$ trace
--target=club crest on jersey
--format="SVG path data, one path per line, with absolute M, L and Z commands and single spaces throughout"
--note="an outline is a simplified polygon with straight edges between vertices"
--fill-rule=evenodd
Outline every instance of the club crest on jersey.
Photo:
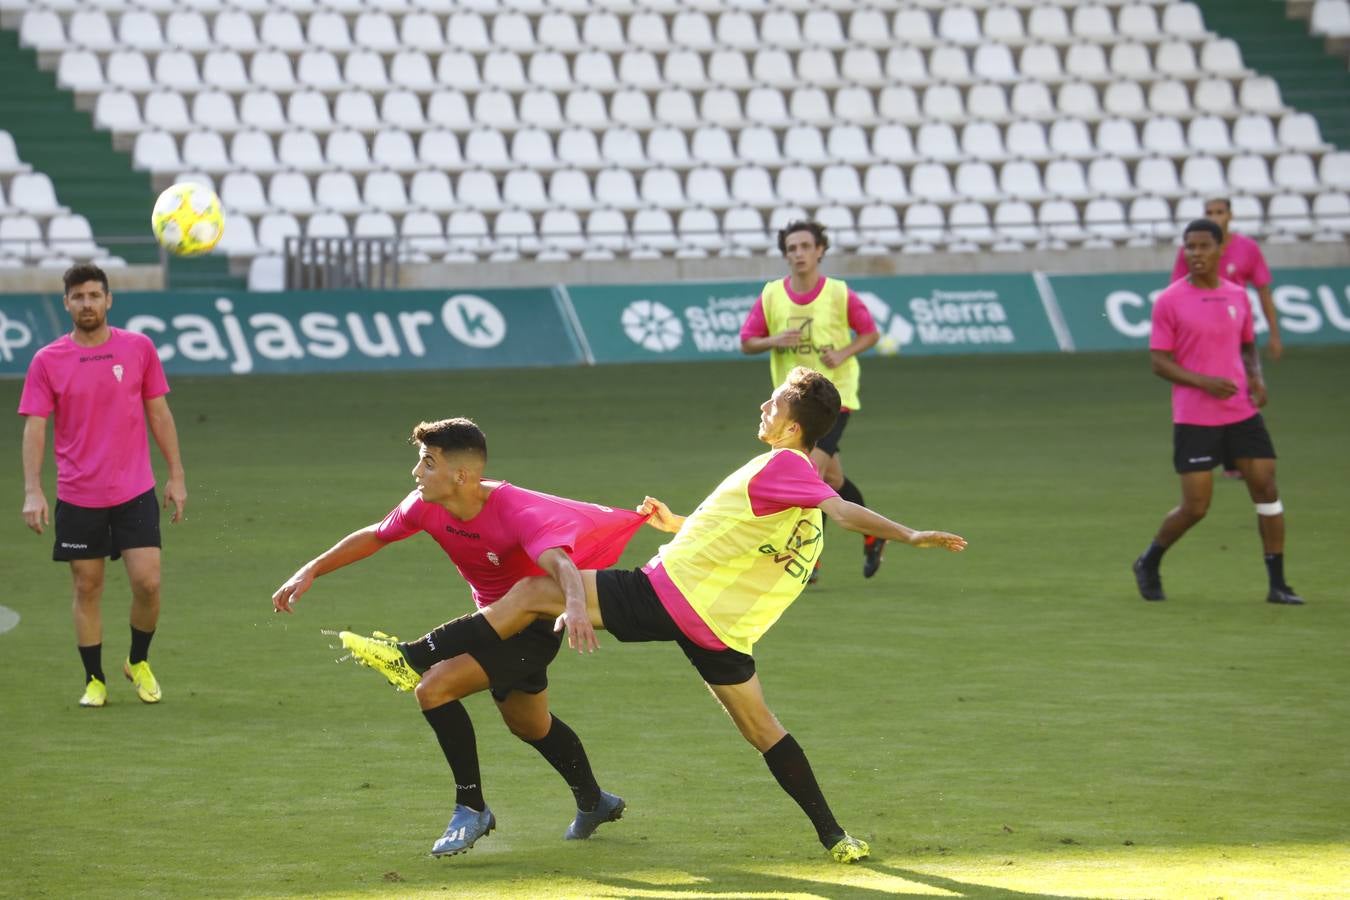
M 1236 264 L 1231 262 L 1227 264 L 1227 272 L 1230 276 L 1236 273 Z
M 1231 319 L 1235 320 L 1237 315 L 1235 307 L 1231 305 L 1227 307 L 1230 318 Z
M 498 556 L 493 552 L 490 551 L 486 553 L 486 557 L 491 564 L 495 566 L 500 566 L 500 560 Z
M 119 364 L 115 364 L 112 368 L 112 371 L 116 379 L 119 383 L 122 381 L 124 372 L 123 366 Z

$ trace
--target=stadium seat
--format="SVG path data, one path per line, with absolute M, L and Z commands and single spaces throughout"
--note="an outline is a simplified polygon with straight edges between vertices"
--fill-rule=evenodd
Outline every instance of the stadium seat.
M 301 227 L 296 217 L 287 213 L 274 213 L 260 217 L 257 226 L 257 245 L 260 251 L 275 254 L 284 254 L 286 238 L 302 237 Z
M 1303 236 L 1311 234 L 1317 229 L 1312 218 L 1312 211 L 1305 195 L 1292 193 L 1281 193 L 1270 197 L 1267 206 L 1267 216 L 1272 226 L 1278 233 L 1296 236 Z
M 1314 197 L 1312 210 L 1318 229 L 1328 232 L 1333 236 L 1350 234 L 1350 196 L 1343 192 L 1323 192 Z
M 1011 84 L 1021 77 L 1010 49 L 1005 44 L 987 43 L 981 45 L 974 50 L 971 66 L 973 75 L 976 79 Z
M 1236 42 L 1228 38 L 1208 40 L 1203 44 L 1200 55 L 1200 66 L 1203 71 L 1211 75 L 1230 78 L 1239 78 L 1250 74 L 1243 62 L 1240 50 Z
M 1238 118 L 1233 126 L 1232 135 L 1233 144 L 1240 150 L 1253 153 L 1272 154 L 1280 150 L 1280 143 L 1276 137 L 1275 130 L 1269 118 L 1259 114 L 1247 114 Z
M 319 175 L 315 187 L 315 198 L 317 207 L 321 210 L 327 210 L 349 215 L 358 214 L 366 208 L 354 176 L 348 172 L 326 172 Z
M 904 244 L 904 238 L 900 225 L 900 220 L 894 205 L 873 203 L 863 207 L 858 211 L 857 224 L 860 240 L 866 244 L 878 245 L 885 248 L 898 247 Z
M 318 210 L 309 177 L 299 172 L 280 172 L 271 176 L 268 185 L 266 205 L 269 209 L 257 211 L 264 213 L 275 211 L 284 212 L 300 216 L 306 216 Z
M 727 243 L 727 238 L 721 233 L 721 222 L 712 210 L 697 207 L 682 210 L 678 215 L 677 229 L 682 244 L 687 247 L 692 246 L 712 250 L 718 249 Z
M 1011 113 L 1022 118 L 1040 120 L 1050 119 L 1056 116 L 1055 102 L 1046 84 L 1038 81 L 1023 81 L 1014 85 L 1011 91 Z
M 1163 157 L 1149 157 L 1139 160 L 1135 170 L 1135 183 L 1140 191 L 1170 198 L 1177 197 L 1185 193 L 1179 182 L 1175 166 L 1170 159 Z
M 1234 149 L 1227 123 L 1222 117 L 1211 115 L 1203 115 L 1191 119 L 1187 126 L 1186 142 L 1192 149 L 1207 153 L 1227 155 L 1233 153 Z
M 702 167 L 689 170 L 685 180 L 685 195 L 689 203 L 710 209 L 719 210 L 732 206 L 734 202 L 728 188 L 725 176 L 721 169 L 710 167 Z
M 1026 41 L 1024 22 L 1020 11 L 1009 5 L 990 6 L 984 12 L 981 24 L 981 30 L 988 43 L 982 46 L 1019 46 Z
M 499 211 L 503 206 L 497 179 L 493 173 L 480 169 L 469 169 L 459 174 L 456 186 L 456 194 L 461 205 L 468 208 L 481 211 Z
M 627 249 L 630 241 L 627 218 L 617 209 L 596 209 L 587 214 L 585 227 L 587 240 L 591 246 L 616 251 Z
M 554 209 L 543 213 L 538 224 L 538 234 L 541 247 L 541 252 L 538 258 L 543 259 L 543 253 L 554 251 L 560 252 L 564 259 L 585 250 L 587 245 L 580 218 L 575 211 Z
M 915 197 L 936 203 L 952 203 L 957 197 L 948 168 L 943 164 L 925 162 L 915 165 L 910 174 L 910 189 Z
M 1004 146 L 1002 130 L 992 122 L 976 120 L 966 123 L 961 129 L 960 142 L 962 153 L 967 159 L 1000 162 L 1007 158 L 1008 154 Z
M 77 259 L 89 259 L 105 253 L 94 241 L 92 230 L 88 221 L 82 214 L 59 214 L 51 218 L 47 224 L 46 244 L 56 253 Z
M 597 204 L 624 210 L 635 210 L 643 204 L 638 195 L 637 184 L 631 172 L 618 168 L 608 168 L 597 172 L 594 182 L 594 195 Z
M 225 175 L 221 180 L 218 191 L 222 203 L 228 210 L 249 215 L 259 215 L 273 211 L 273 206 L 267 201 L 261 180 L 257 174 L 250 172 L 232 172 Z
M 1003 192 L 998 186 L 995 171 L 989 163 L 969 160 L 960 164 L 956 170 L 954 188 L 956 194 L 966 199 L 984 202 L 995 202 L 1003 198 Z
M 1144 149 L 1150 153 L 1176 158 L 1187 156 L 1188 150 L 1185 135 L 1179 119 L 1161 116 L 1148 120 L 1142 127 L 1141 139 Z
M 182 167 L 183 162 L 179 155 L 178 146 L 173 135 L 163 131 L 146 130 L 139 133 L 136 137 L 132 151 L 132 161 L 135 168 L 145 171 L 158 172 L 168 172 Z M 227 164 L 214 168 L 215 172 L 228 168 Z M 224 151 L 222 143 L 220 150 L 223 157 Z M 220 136 L 215 136 L 218 142 Z
M 778 196 L 775 191 L 768 170 L 759 166 L 742 166 L 733 171 L 730 186 L 732 196 L 738 203 L 761 208 L 769 208 L 778 202 Z
M 663 209 L 642 209 L 634 214 L 631 231 L 635 243 L 660 252 L 670 252 L 676 250 L 680 245 L 670 213 Z
M 1026 120 L 1012 123 L 1008 128 L 1005 136 L 1008 153 L 1013 156 L 1036 161 L 1047 160 L 1054 156 L 1049 147 L 1046 129 L 1037 121 Z
M 1046 192 L 1042 182 L 1040 170 L 1035 163 L 1023 159 L 1009 161 L 999 168 L 999 188 L 1007 198 L 1036 202 L 1045 198 Z
M 1164 198 L 1153 196 L 1140 196 L 1132 200 L 1129 207 L 1128 216 L 1132 233 L 1135 237 L 1149 242 L 1170 239 L 1175 235 L 1176 229 L 1173 221 L 1171 207 Z
M 1319 177 L 1325 186 L 1341 191 L 1350 190 L 1350 151 L 1338 151 L 1325 154 L 1319 162 Z
M 1325 151 L 1331 148 L 1323 141 L 1317 119 L 1308 113 L 1288 113 L 1280 118 L 1278 129 L 1278 142 L 1281 148 L 1313 152 Z
M 649 51 L 627 50 L 620 55 L 617 75 L 619 82 L 630 87 L 650 91 L 657 91 L 665 86 L 656 57 Z M 530 61 L 530 80 L 536 84 L 555 87 L 568 86 L 570 78 L 565 57 L 558 53 L 534 53 Z
M 413 175 L 409 188 L 410 202 L 419 208 L 435 212 L 448 212 L 454 210 L 457 206 L 450 178 L 445 172 L 435 169 L 418 171 Z
M 1270 178 L 1270 172 L 1265 158 L 1254 154 L 1234 156 L 1229 162 L 1228 171 L 1228 180 L 1235 190 L 1258 195 L 1267 195 L 1275 192 L 1275 187 Z
M 903 218 L 905 232 L 909 240 L 931 245 L 941 244 L 946 235 L 946 219 L 941 206 L 928 202 L 915 202 L 906 207 Z
M 867 167 L 864 176 L 864 192 L 875 201 L 893 204 L 900 204 L 911 200 L 903 170 L 897 165 L 889 163 L 879 163 Z
M 1052 154 L 1081 160 L 1091 158 L 1097 155 L 1088 126 L 1082 119 L 1062 118 L 1051 123 L 1048 133 L 1048 143 Z
M 1087 179 L 1091 192 L 1099 196 L 1109 198 L 1127 198 L 1135 192 L 1128 169 L 1123 160 L 1115 156 L 1105 156 L 1093 160 L 1088 164 Z
M 1272 175 L 1275 186 L 1291 191 L 1310 194 L 1319 191 L 1320 185 L 1313 163 L 1308 155 L 1300 152 L 1288 152 L 1280 155 L 1275 159 L 1272 168 Z
M 939 123 L 930 123 L 920 126 L 916 134 L 916 150 L 919 157 L 942 162 L 957 162 L 963 157 L 955 131 L 949 123 L 941 122 Z
M 1143 90 L 1137 82 L 1129 81 L 1116 81 L 1106 86 L 1102 99 L 1102 107 L 1108 116 L 1136 119 L 1148 118 L 1149 113 Z
M 205 52 L 216 46 L 204 17 L 200 12 L 179 10 L 170 14 L 165 21 L 164 38 L 167 45 L 178 48 L 179 52 Z
M 732 245 L 759 252 L 769 249 L 772 245 L 770 237 L 767 231 L 762 213 L 757 209 L 744 206 L 739 206 L 727 210 L 724 214 L 722 222 L 722 229 L 726 238 Z
M 1223 166 L 1217 158 L 1206 156 L 1190 156 L 1183 161 L 1180 174 L 1181 182 L 1187 192 L 1204 197 L 1217 196 L 1226 193 L 1228 186 Z

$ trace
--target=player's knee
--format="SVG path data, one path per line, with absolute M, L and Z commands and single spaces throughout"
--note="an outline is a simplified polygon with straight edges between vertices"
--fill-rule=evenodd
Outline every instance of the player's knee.
M 434 668 L 424 675 L 414 689 L 414 693 L 420 707 L 425 710 L 434 708 L 458 699 L 451 683 L 446 679 L 439 677 Z
M 159 597 L 161 582 L 159 575 L 139 578 L 133 582 L 131 586 L 134 598 L 139 601 L 146 602 L 157 602 Z
M 74 594 L 75 602 L 79 604 L 98 604 L 103 590 L 103 579 L 98 576 L 76 576 L 73 581 Z
M 525 742 L 536 742 L 547 736 L 551 719 L 545 718 L 542 722 L 535 718 L 520 718 L 504 717 L 507 727 L 514 736 Z

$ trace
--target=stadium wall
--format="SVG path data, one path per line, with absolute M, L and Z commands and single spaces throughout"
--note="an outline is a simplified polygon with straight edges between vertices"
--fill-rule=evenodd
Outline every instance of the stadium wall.
M 745 358 L 739 351 L 739 329 L 764 280 L 738 280 L 513 288 L 265 293 L 235 292 L 116 292 L 111 323 L 150 335 L 171 374 L 222 374 L 455 369 Z M 907 355 L 1142 350 L 1148 343 L 1150 302 L 1166 284 L 1155 263 L 1150 271 L 1085 274 L 949 274 L 849 278 L 884 333 L 872 353 Z M 1275 269 L 1273 292 L 1286 345 L 1350 344 L 1350 267 Z M 21 376 L 36 350 L 70 328 L 59 294 L 0 295 L 0 375 Z M 1258 335 L 1268 329 L 1253 294 Z

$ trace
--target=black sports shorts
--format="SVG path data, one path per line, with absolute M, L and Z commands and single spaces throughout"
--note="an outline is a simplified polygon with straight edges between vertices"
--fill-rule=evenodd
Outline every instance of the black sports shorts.
M 1205 426 L 1176 423 L 1174 427 L 1174 468 L 1177 473 L 1207 471 L 1222 463 L 1226 467 L 1232 465 L 1239 459 L 1275 459 L 1276 455 L 1272 440 L 1259 413 L 1247 419 L 1222 426 Z
M 495 700 L 502 701 L 514 690 L 529 694 L 538 694 L 548 687 L 547 668 L 559 651 L 562 634 L 553 632 L 553 620 L 537 620 L 520 633 L 487 648 L 470 650 L 468 654 L 480 665 L 489 678 L 491 693 Z
M 639 569 L 629 570 L 601 570 L 596 574 L 598 603 L 605 630 L 622 642 L 674 641 L 708 684 L 721 685 L 734 685 L 746 682 L 755 674 L 754 657 L 732 649 L 711 650 L 698 646 L 680 630 L 661 602 L 647 575 Z
M 816 443 L 816 447 L 824 451 L 832 457 L 839 452 L 839 444 L 849 419 L 851 412 L 844 410 L 839 413 L 831 430 Z
M 53 561 L 63 561 L 105 558 L 118 559 L 124 550 L 147 547 L 161 547 L 160 511 L 154 488 L 128 501 L 111 507 L 83 507 L 57 499 L 54 514 L 54 536 Z

